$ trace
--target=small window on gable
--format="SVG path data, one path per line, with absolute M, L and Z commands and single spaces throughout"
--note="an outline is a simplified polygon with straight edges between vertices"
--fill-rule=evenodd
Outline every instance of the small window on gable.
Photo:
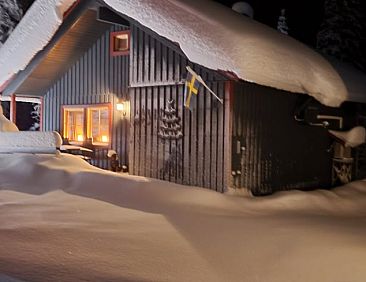
M 116 56 L 123 55 L 127 55 L 129 54 L 130 44 L 130 32 L 128 31 L 120 31 L 116 32 L 112 32 L 110 36 L 110 49 L 111 55 Z

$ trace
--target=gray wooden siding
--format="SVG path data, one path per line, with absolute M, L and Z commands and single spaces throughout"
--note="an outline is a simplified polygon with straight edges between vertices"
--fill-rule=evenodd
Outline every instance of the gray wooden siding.
M 215 73 L 191 64 L 180 51 L 169 47 L 157 37 L 150 35 L 134 25 L 131 30 L 132 41 L 130 57 L 130 86 L 131 110 L 130 149 L 129 153 L 130 173 L 138 175 L 162 179 L 174 182 L 205 187 L 219 191 L 224 191 L 228 184 L 227 172 L 230 171 L 227 160 L 230 156 L 229 129 L 229 94 L 225 90 L 225 81 Z M 190 111 L 183 107 L 184 82 L 186 75 L 186 65 L 190 65 L 198 73 L 202 76 L 207 83 L 221 98 L 225 99 L 225 104 L 221 105 L 202 86 L 199 91 L 197 106 Z M 182 130 L 184 136 L 181 140 L 167 141 L 163 142 L 158 134 L 163 114 L 162 110 L 167 107 L 168 101 L 174 99 L 174 105 L 181 120 Z
M 298 99 L 304 95 L 289 93 L 248 83 L 235 83 L 233 106 L 233 148 L 237 147 L 235 142 L 240 141 L 245 150 L 238 155 L 234 148 L 233 153 L 233 167 L 238 165 L 235 160 L 239 161 L 239 168 L 241 175 L 235 177 L 234 183 L 236 187 L 244 187 L 250 189 L 256 194 L 265 194 L 280 190 L 286 190 L 294 188 L 324 187 L 329 185 L 331 169 L 331 153 L 327 151 L 329 149 L 330 141 L 327 130 L 321 127 L 314 127 L 301 124 L 294 119 L 294 113 Z
M 87 104 L 110 103 L 114 106 L 120 98 L 128 99 L 129 56 L 120 56 L 112 57 L 109 53 L 109 35 L 111 31 L 123 30 L 119 27 L 111 27 L 110 31 L 108 31 L 90 47 L 90 49 L 49 89 L 44 97 L 44 108 L 43 129 L 61 131 L 62 129 L 61 105 L 82 105 Z M 115 111 L 113 113 L 112 139 L 110 147 L 118 152 L 122 164 L 128 164 L 128 141 L 129 119 L 121 119 L 121 114 Z M 99 165 L 104 168 L 107 168 L 107 163 L 105 162 Z

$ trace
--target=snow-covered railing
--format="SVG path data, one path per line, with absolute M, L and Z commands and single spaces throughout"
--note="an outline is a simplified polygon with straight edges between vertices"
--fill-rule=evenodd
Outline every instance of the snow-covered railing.
M 22 131 L 18 132 L 0 132 L 0 153 L 56 153 L 57 149 L 61 147 L 62 141 L 61 136 L 56 132 L 49 132 Z

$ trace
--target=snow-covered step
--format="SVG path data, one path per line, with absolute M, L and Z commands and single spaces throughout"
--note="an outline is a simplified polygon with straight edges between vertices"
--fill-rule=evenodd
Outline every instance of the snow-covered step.
M 58 132 L 46 132 L 24 131 L 20 131 L 18 132 L 0 132 L 0 153 L 55 153 L 62 143 L 62 139 Z

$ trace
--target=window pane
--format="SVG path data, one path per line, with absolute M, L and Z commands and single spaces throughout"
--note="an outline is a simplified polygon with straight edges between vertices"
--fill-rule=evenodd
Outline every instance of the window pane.
M 71 141 L 77 141 L 81 142 L 84 141 L 84 113 L 83 109 L 65 109 L 64 114 L 64 137 L 67 138 Z
M 89 131 L 89 137 L 93 138 L 93 142 L 99 142 L 108 143 L 109 141 L 109 109 L 106 107 L 102 107 L 98 108 L 93 108 L 89 109 L 89 128 L 88 133 Z
M 129 46 L 128 41 L 128 35 L 126 34 L 120 34 L 122 35 L 117 35 L 114 39 L 114 51 L 128 51 Z

